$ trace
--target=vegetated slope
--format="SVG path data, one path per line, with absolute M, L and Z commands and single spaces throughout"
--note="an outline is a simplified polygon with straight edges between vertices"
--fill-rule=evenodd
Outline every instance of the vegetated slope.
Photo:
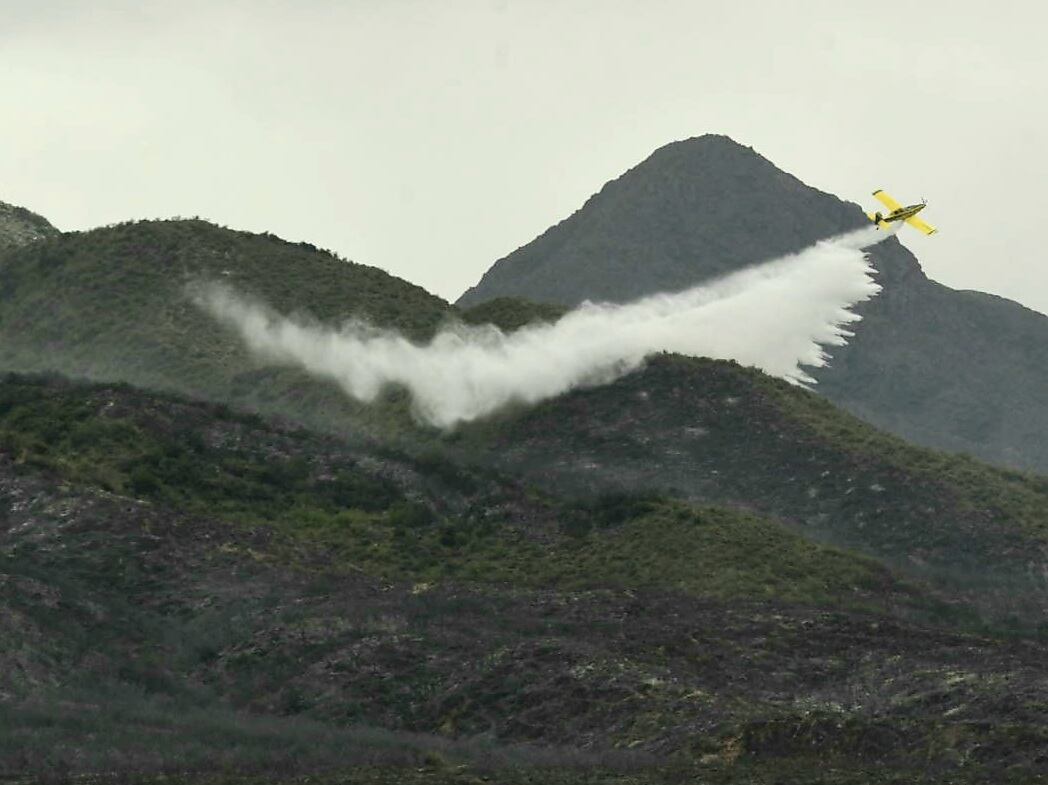
M 135 776 L 168 768 L 304 772 L 357 762 L 381 763 L 363 782 L 407 780 L 426 754 L 494 766 L 496 781 L 524 781 L 536 761 L 554 766 L 543 781 L 672 781 L 729 781 L 745 776 L 800 783 L 916 781 L 934 771 L 961 783 L 1009 768 L 1027 778 L 1045 773 L 1045 646 L 922 628 L 895 616 L 935 604 L 873 561 L 810 543 L 755 514 L 671 502 L 651 495 L 604 497 L 586 505 L 528 491 L 499 477 L 439 460 L 357 447 L 209 406 L 117 388 L 9 376 L 0 389 L 0 773 L 25 777 L 55 767 L 69 775 L 96 770 Z M 645 753 L 626 777 L 616 747 Z
M 13 377 L 0 384 L 0 444 L 16 465 L 55 472 L 61 479 L 202 515 L 216 515 L 253 526 L 273 526 L 293 540 L 324 545 L 328 556 L 349 559 L 357 569 L 389 579 L 503 581 L 540 586 L 658 585 L 727 597 L 765 597 L 837 604 L 902 602 L 910 590 L 895 586 L 887 572 L 873 562 L 805 541 L 773 521 L 738 511 L 688 508 L 653 494 L 612 495 L 579 502 L 539 497 L 489 472 L 459 467 L 437 452 L 412 456 L 384 447 L 352 447 L 305 432 L 274 429 L 259 418 L 236 415 L 222 407 L 151 397 L 129 387 L 87 387 L 62 381 Z M 663 548 L 646 541 L 655 530 L 675 548 Z M 614 564 L 629 552 L 635 563 L 624 573 Z
M 569 310 L 566 306 L 544 303 L 539 303 L 518 298 L 501 297 L 486 301 L 481 304 L 461 310 L 461 319 L 468 324 L 493 324 L 508 333 L 530 324 L 542 322 L 554 323 Z
M 18 371 L 54 370 L 73 377 L 124 382 L 288 414 L 299 420 L 344 429 L 372 426 L 383 418 L 382 408 L 367 413 L 329 384 L 314 380 L 295 370 L 270 367 L 250 356 L 238 335 L 221 326 L 192 304 L 186 290 L 187 283 L 219 280 L 284 312 L 304 313 L 335 326 L 348 317 L 366 318 L 379 325 L 394 327 L 415 338 L 427 336 L 449 311 L 444 301 L 378 269 L 348 262 L 307 244 L 291 244 L 272 236 L 231 231 L 196 219 L 131 223 L 80 233 L 70 233 L 12 251 L 0 267 L 0 368 Z
M 37 240 L 56 236 L 61 233 L 43 217 L 32 212 L 25 208 L 13 205 L 0 201 L 0 254 L 11 248 L 22 246 Z
M 859 207 L 805 185 L 752 150 L 722 136 L 706 136 L 669 144 L 603 188 L 576 213 L 496 263 L 458 302 L 469 307 L 496 297 L 525 297 L 540 302 L 573 305 L 585 299 L 625 302 L 657 291 L 674 291 L 763 260 L 796 251 L 820 239 L 867 224 Z M 859 308 L 864 317 L 850 346 L 834 350 L 832 367 L 817 371 L 818 391 L 866 420 L 909 439 L 937 448 L 967 452 L 998 464 L 1048 471 L 1048 318 L 1008 300 L 974 292 L 955 291 L 927 279 L 913 254 L 893 238 L 870 250 L 885 292 Z
M 645 368 L 608 385 L 581 390 L 462 431 L 460 450 L 482 448 L 503 470 L 517 473 L 554 491 L 582 494 L 612 490 L 660 489 L 679 498 L 736 506 L 786 520 L 806 536 L 859 550 L 896 566 L 908 574 L 926 579 L 950 595 L 982 607 L 993 618 L 1013 615 L 1038 624 L 1048 592 L 1043 570 L 1048 530 L 1048 480 L 913 446 L 875 430 L 809 392 L 732 363 L 666 355 L 651 359 Z

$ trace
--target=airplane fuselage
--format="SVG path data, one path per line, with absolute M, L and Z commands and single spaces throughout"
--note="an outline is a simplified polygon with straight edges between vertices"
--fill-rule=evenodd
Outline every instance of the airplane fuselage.
M 904 207 L 894 210 L 889 213 L 883 215 L 877 212 L 878 220 L 888 223 L 896 221 L 905 220 L 914 216 L 926 207 L 926 204 L 923 203 Z

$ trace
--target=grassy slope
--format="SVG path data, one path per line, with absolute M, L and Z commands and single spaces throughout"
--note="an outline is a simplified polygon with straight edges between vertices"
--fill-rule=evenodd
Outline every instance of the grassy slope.
M 874 432 L 804 392 L 726 364 L 671 360 L 661 372 L 687 371 L 686 379 L 703 378 L 717 401 L 730 389 L 736 402 L 716 420 L 725 433 L 706 433 L 700 442 L 702 462 L 685 460 L 680 476 L 666 476 L 670 487 L 693 475 L 706 480 L 698 494 L 679 489 L 652 496 L 658 485 L 645 475 L 623 482 L 617 465 L 660 465 L 637 447 L 602 433 L 599 457 L 608 482 L 599 501 L 519 500 L 522 492 L 474 470 L 462 470 L 438 454 L 416 458 L 384 452 L 430 480 L 414 488 L 399 487 L 380 473 L 361 471 L 358 461 L 334 443 L 304 447 L 320 437 L 284 436 L 281 445 L 257 439 L 248 450 L 209 443 L 207 419 L 224 414 L 186 404 L 143 405 L 141 396 L 130 389 L 103 389 L 86 396 L 80 387 L 12 379 L 0 388 L 0 434 L 17 461 L 54 470 L 69 479 L 197 512 L 280 526 L 375 575 L 409 580 L 500 580 L 535 586 L 651 585 L 725 597 L 782 597 L 801 602 L 867 601 L 883 578 L 883 568 L 807 539 L 829 515 L 832 537 L 936 585 L 957 601 L 994 606 L 997 619 L 1036 599 L 1037 583 L 1025 579 L 1026 554 L 1042 542 L 1048 497 L 1043 481 L 911 447 Z M 574 394 L 579 401 L 556 402 L 491 426 L 509 456 L 537 455 L 541 471 L 549 471 L 548 454 L 592 459 L 595 446 L 585 437 L 603 417 L 605 388 Z M 506 527 L 491 510 L 510 502 L 523 505 L 545 533 L 540 538 L 524 524 Z M 646 422 L 638 429 L 662 448 L 677 449 L 662 423 Z M 695 495 L 721 507 L 694 507 L 670 500 Z M 768 514 L 806 523 L 801 532 L 784 529 Z M 608 401 L 620 415 L 619 399 L 637 396 L 621 390 Z M 651 386 L 641 373 L 618 384 Z M 677 408 L 659 406 L 657 415 L 672 417 Z M 923 563 L 906 562 L 899 556 L 917 553 Z M 558 419 L 559 429 L 543 426 L 549 416 Z M 604 480 L 587 471 L 593 489 Z M 745 440 L 743 453 L 725 447 Z M 633 484 L 633 495 L 614 495 Z M 973 600 L 970 585 L 984 587 Z M 569 480 L 581 472 L 568 464 Z
M 11 252 L 0 269 L 0 367 L 25 371 L 57 370 L 72 376 L 132 383 L 222 401 L 232 401 L 268 412 L 292 414 L 304 420 L 345 430 L 376 422 L 388 425 L 405 420 L 402 403 L 368 412 L 346 399 L 330 384 L 315 381 L 294 370 L 268 368 L 251 358 L 236 335 L 220 327 L 190 303 L 184 287 L 195 281 L 221 281 L 284 312 L 304 312 L 332 324 L 354 315 L 396 328 L 415 338 L 426 336 L 449 312 L 446 302 L 380 270 L 343 260 L 307 244 L 291 244 L 272 236 L 230 231 L 196 219 L 123 224 L 82 233 L 70 233 Z
M 1029 566 L 1029 552 L 1039 552 L 1048 536 L 1048 483 L 1042 478 L 996 469 L 965 458 L 915 447 L 880 433 L 806 391 L 730 363 L 666 356 L 653 359 L 645 369 L 605 386 L 576 391 L 530 409 L 514 411 L 463 430 L 454 440 L 464 454 L 495 454 L 499 466 L 559 492 L 584 493 L 660 488 L 674 496 L 753 510 L 789 521 L 805 535 L 859 550 L 933 582 L 966 601 L 983 605 L 997 619 L 1014 614 L 1036 624 L 1047 586 Z
M 379 269 L 349 262 L 306 243 L 291 244 L 273 236 L 233 231 L 198 220 L 136 222 L 47 238 L 9 252 L 0 270 L 0 369 L 28 372 L 53 371 L 99 381 L 125 381 L 140 386 L 235 404 L 338 432 L 390 433 L 414 430 L 404 393 L 392 389 L 376 404 L 368 407 L 347 399 L 332 383 L 313 379 L 294 369 L 272 367 L 250 356 L 237 336 L 194 307 L 187 296 L 187 285 L 203 281 L 219 281 L 284 313 L 306 314 L 332 326 L 352 317 L 399 330 L 414 340 L 426 340 L 443 320 L 460 318 L 470 324 L 491 323 L 510 331 L 534 320 L 556 320 L 564 309 L 505 299 L 460 313 L 440 299 Z
M 0 759 L 6 767 L 22 753 L 31 764 L 146 771 L 220 761 L 235 769 L 286 766 L 288 771 L 313 770 L 349 760 L 384 760 L 363 782 L 379 782 L 434 751 L 453 760 L 486 760 L 493 752 L 448 743 L 484 734 L 500 743 L 593 748 L 595 757 L 506 750 L 495 755 L 501 782 L 538 776 L 516 766 L 544 760 L 546 781 L 573 781 L 565 762 L 580 764 L 594 781 L 657 782 L 673 774 L 664 767 L 624 773 L 602 752 L 609 744 L 678 754 L 689 779 L 779 776 L 786 782 L 869 782 L 980 752 L 991 766 L 1006 761 L 1031 771 L 1042 702 L 1041 649 L 913 627 L 892 618 L 892 610 L 924 601 L 870 560 L 813 544 L 758 515 L 636 496 L 606 496 L 584 504 L 532 493 L 489 473 L 379 450 L 364 450 L 213 407 L 119 388 L 8 378 L 0 386 L 0 493 L 9 503 L 0 543 L 1 670 Z M 463 772 L 448 765 L 421 781 L 452 781 Z
M 836 602 L 893 591 L 890 578 L 876 563 L 809 542 L 768 519 L 738 511 L 693 507 L 652 496 L 606 496 L 594 502 L 560 502 L 554 499 L 519 500 L 520 490 L 493 475 L 459 469 L 438 455 L 414 457 L 386 451 L 377 454 L 411 468 L 418 478 L 407 486 L 376 470 L 358 453 L 302 431 L 274 432 L 262 421 L 211 407 L 143 396 L 130 388 L 91 388 L 12 376 L 0 385 L 0 446 L 20 465 L 53 471 L 66 480 L 200 514 L 220 515 L 229 520 L 274 526 L 297 538 L 315 544 L 373 575 L 400 580 L 464 580 L 573 588 L 636 586 L 671 588 L 722 598 L 777 598 L 800 602 Z M 542 535 L 521 525 L 509 526 L 490 510 L 509 503 L 523 504 Z M 216 421 L 237 429 L 237 436 L 216 437 Z

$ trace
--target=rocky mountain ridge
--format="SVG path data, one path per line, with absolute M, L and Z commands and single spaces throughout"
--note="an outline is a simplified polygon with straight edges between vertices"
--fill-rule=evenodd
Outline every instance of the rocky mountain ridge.
M 861 208 L 810 187 L 753 151 L 723 136 L 710 135 L 669 144 L 603 188 L 579 210 L 526 245 L 496 262 L 475 286 L 462 295 L 458 304 L 475 305 L 496 297 L 523 297 L 542 303 L 573 305 L 586 299 L 624 302 L 655 292 L 679 290 L 748 265 L 796 251 L 821 239 L 867 224 Z M 976 292 L 956 291 L 928 279 L 913 254 L 894 237 L 870 249 L 883 288 L 881 295 L 856 309 L 864 316 L 848 346 L 834 349 L 832 365 L 815 372 L 820 393 L 869 422 L 917 443 L 972 455 L 1000 464 L 1048 473 L 1048 317 L 1001 298 Z

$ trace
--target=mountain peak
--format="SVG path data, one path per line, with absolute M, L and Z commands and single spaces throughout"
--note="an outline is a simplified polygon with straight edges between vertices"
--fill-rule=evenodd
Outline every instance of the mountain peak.
M 714 150 L 742 152 L 746 151 L 755 152 L 752 147 L 738 142 L 726 134 L 707 133 L 701 135 L 674 141 L 666 144 L 659 148 L 654 152 L 676 148 L 680 148 L 692 150 Z
M 763 260 L 798 251 L 820 239 L 860 226 L 865 221 L 858 207 L 808 186 L 753 150 L 723 135 L 710 134 L 669 143 L 617 178 L 609 182 L 578 211 L 530 243 L 495 263 L 478 284 L 461 297 L 458 304 L 470 306 L 497 297 L 516 297 L 571 306 L 588 299 L 622 302 L 661 291 L 678 291 L 702 281 Z M 882 271 L 916 270 L 916 259 L 891 260 Z
M 709 133 L 668 143 L 655 150 L 649 158 L 662 155 L 713 156 L 729 157 L 733 156 L 742 157 L 751 157 L 766 161 L 754 148 L 743 144 L 726 135 Z

